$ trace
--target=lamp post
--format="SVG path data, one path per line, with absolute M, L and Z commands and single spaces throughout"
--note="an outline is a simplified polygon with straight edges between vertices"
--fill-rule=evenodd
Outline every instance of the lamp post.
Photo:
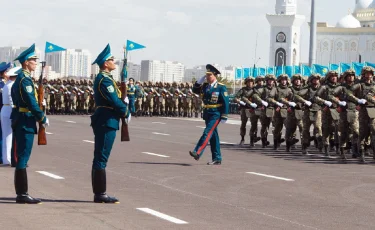
M 315 11 L 315 0 L 311 0 L 311 11 L 310 30 L 310 41 L 309 60 L 309 65 L 312 66 L 316 61 L 316 30 Z

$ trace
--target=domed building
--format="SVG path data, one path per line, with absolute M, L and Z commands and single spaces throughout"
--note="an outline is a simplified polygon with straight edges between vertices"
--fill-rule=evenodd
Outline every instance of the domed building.
M 355 0 L 355 7 L 353 12 L 346 15 L 337 22 L 335 26 L 331 26 L 324 22 L 317 22 L 317 52 L 316 63 L 324 65 L 331 63 L 339 64 L 337 63 L 366 62 L 375 62 L 375 0 Z

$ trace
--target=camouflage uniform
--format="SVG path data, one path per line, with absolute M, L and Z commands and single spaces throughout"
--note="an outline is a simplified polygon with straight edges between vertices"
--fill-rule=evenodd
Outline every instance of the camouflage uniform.
M 276 77 L 273 75 L 268 75 L 265 77 L 266 85 L 264 87 L 257 89 L 253 97 L 253 100 L 257 105 L 262 107 L 263 109 L 261 116 L 261 133 L 262 147 L 264 148 L 270 144 L 267 140 L 268 134 L 268 130 L 274 115 L 275 109 L 274 107 L 279 103 L 275 99 L 277 95 L 277 90 L 275 86 Z

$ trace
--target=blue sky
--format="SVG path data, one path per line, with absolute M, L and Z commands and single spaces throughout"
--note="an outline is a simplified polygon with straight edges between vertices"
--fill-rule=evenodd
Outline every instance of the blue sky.
M 105 1 L 93 0 L 36 0 L 32 1 L 18 0 L 11 4 L 6 4 L 6 9 L 2 9 L 0 25 L 2 32 L 0 38 L 0 46 L 28 46 L 35 42 L 38 47 L 43 49 L 46 40 L 66 48 L 80 48 L 90 50 L 94 59 L 105 46 L 110 43 L 114 55 L 119 57 L 125 41 L 129 39 L 147 46 L 148 48 L 131 52 L 130 61 L 137 63 L 145 59 L 151 59 L 179 61 L 190 67 L 201 64 L 212 63 L 217 63 L 221 65 L 243 65 L 252 66 L 254 62 L 255 40 L 258 32 L 258 45 L 257 56 L 261 58 L 257 65 L 267 65 L 269 53 L 269 37 L 270 29 L 265 14 L 274 13 L 276 0 L 156 0 L 109 0 Z M 348 13 L 349 8 L 352 12 L 355 6 L 355 0 L 316 0 L 317 8 L 316 20 L 320 22 L 326 22 L 333 25 Z M 309 36 L 309 31 L 307 23 L 310 17 L 310 0 L 298 0 L 298 13 L 305 15 L 307 19 L 302 28 L 302 62 L 308 62 Z

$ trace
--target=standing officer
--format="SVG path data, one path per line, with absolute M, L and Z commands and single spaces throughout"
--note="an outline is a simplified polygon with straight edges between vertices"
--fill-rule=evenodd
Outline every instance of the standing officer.
M 203 153 L 209 141 L 210 141 L 212 156 L 212 162 L 206 163 L 209 165 L 220 165 L 222 160 L 219 137 L 217 127 L 219 123 L 226 123 L 228 118 L 229 106 L 229 100 L 227 91 L 226 86 L 222 84 L 217 81 L 217 77 L 220 72 L 212 65 L 208 64 L 206 67 L 206 76 L 201 77 L 195 84 L 193 88 L 193 92 L 197 94 L 203 94 L 204 110 L 203 114 L 203 118 L 205 121 L 206 127 L 199 141 L 194 150 L 195 151 L 190 151 L 190 155 L 196 160 L 199 160 Z M 203 83 L 206 78 L 208 83 Z
M 134 84 L 134 80 L 133 78 L 129 78 L 129 84 L 127 88 L 127 93 L 129 101 L 129 108 L 131 115 L 135 116 L 135 96 L 136 88 Z
M 0 63 L 0 107 L 2 109 L 4 105 L 3 100 L 3 90 L 5 86 L 5 83 L 9 77 L 9 76 L 7 73 L 10 67 L 11 67 L 11 63 L 1 62 L 3 63 Z M 0 164 L 3 164 L 8 165 L 10 160 L 9 157 L 11 156 L 5 153 L 7 152 L 2 151 L 2 157 L 0 157 Z M 3 139 L 4 135 L 1 131 L 0 136 L 0 149 L 4 148 L 5 143 L 3 143 Z M 4 125 L 0 123 L 0 130 L 5 130 L 2 128 L 3 126 Z M 9 120 L 9 115 L 8 118 Z
M 128 99 L 126 98 L 124 103 L 121 99 L 121 92 L 111 74 L 111 71 L 116 69 L 114 58 L 111 53 L 109 43 L 102 52 L 98 56 L 96 60 L 92 64 L 97 64 L 100 69 L 100 73 L 96 76 L 93 89 L 94 91 L 94 97 L 96 106 L 96 110 L 91 117 L 91 124 L 95 137 L 94 157 L 92 167 L 92 185 L 95 203 L 119 203 L 119 200 L 106 194 L 106 173 L 105 169 L 107 164 L 116 135 L 116 131 L 119 130 L 119 119 L 124 116 L 130 122 L 130 116 L 128 108 Z
M 17 194 L 16 201 L 18 203 L 38 204 L 42 201 L 28 195 L 28 184 L 26 167 L 31 154 L 34 140 L 34 135 L 37 134 L 37 130 L 36 121 L 42 123 L 44 127 L 48 127 L 49 123 L 48 119 L 38 105 L 37 93 L 35 90 L 34 84 L 31 77 L 31 72 L 36 70 L 38 57 L 35 53 L 35 44 L 34 44 L 19 55 L 14 61 L 18 60 L 22 66 L 22 70 L 18 75 L 11 89 L 11 94 L 14 105 L 14 107 L 11 114 L 12 126 L 14 132 L 16 145 L 17 161 L 15 172 L 15 179 L 14 179 L 16 194 Z

